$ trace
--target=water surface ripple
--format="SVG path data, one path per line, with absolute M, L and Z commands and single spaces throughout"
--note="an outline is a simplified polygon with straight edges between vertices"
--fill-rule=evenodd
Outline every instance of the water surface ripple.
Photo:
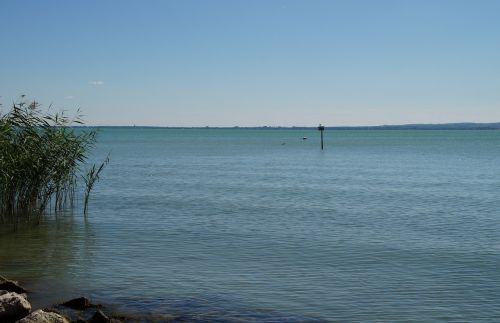
M 3 224 L 0 237 L 0 272 L 24 282 L 33 292 L 34 302 L 40 306 L 83 294 L 132 310 L 179 315 L 191 321 L 299 322 L 306 321 L 500 321 L 500 198 L 500 131 L 326 131 L 326 151 L 319 150 L 318 132 L 302 130 L 128 129 L 101 129 L 95 158 L 100 161 L 111 151 L 111 161 L 93 195 L 87 221 L 79 214 L 48 217 L 38 225 L 24 225 L 16 231 Z

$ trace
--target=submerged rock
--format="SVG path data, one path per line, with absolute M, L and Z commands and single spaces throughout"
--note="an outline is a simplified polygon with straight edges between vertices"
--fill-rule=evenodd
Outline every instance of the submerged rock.
M 57 305 L 50 309 L 55 312 L 62 314 L 69 318 L 71 322 L 80 323 L 106 323 L 110 322 L 111 323 L 119 322 L 121 321 L 110 318 L 102 311 L 104 307 L 100 304 L 95 304 L 91 302 L 91 300 L 85 297 L 79 297 L 58 305 Z
M 84 297 L 79 297 L 81 298 L 76 298 L 61 304 L 61 305 L 77 310 L 84 310 L 91 307 L 96 307 L 96 305 L 92 304 L 90 300 L 88 298 Z
M 42 310 L 38 310 L 18 321 L 15 323 L 70 323 L 70 321 L 66 318 L 59 314 L 53 312 L 49 312 Z
M 88 322 L 89 323 L 109 323 L 110 321 L 109 317 L 104 314 L 101 310 L 97 310 L 96 312 L 91 318 Z
M 13 292 L 3 291 L 3 289 L 0 293 L 0 322 L 5 323 L 9 322 L 13 322 L 22 318 L 29 314 L 31 310 L 31 304 L 27 300 L 25 295 L 20 294 Z
M 10 280 L 2 276 L 0 276 L 0 290 L 6 290 L 4 291 L 19 293 L 17 294 L 28 293 L 26 292 L 28 291 L 18 284 L 18 282 Z

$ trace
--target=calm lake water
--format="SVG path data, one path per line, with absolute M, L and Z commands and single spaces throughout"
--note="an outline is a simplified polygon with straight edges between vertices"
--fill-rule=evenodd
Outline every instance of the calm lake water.
M 436 321 L 500 321 L 500 131 L 325 131 L 326 150 L 319 150 L 319 133 L 312 130 L 125 129 L 101 129 L 95 155 L 101 161 L 109 151 L 111 162 L 94 190 L 87 220 L 80 213 L 49 216 L 39 224 L 20 225 L 17 230 L 3 223 L 0 233 L 0 273 L 22 281 L 31 290 L 34 304 L 42 306 L 84 294 L 102 302 L 117 304 L 128 311 L 170 313 L 192 321 Z

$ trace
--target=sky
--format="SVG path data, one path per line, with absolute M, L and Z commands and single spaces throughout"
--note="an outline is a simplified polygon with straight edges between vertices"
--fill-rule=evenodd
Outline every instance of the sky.
M 463 0 L 352 0 L 202 0 L 154 1 L 96 0 L 77 1 L 1 0 L 0 5 L 0 100 L 5 111 L 22 94 L 43 104 L 73 113 L 80 108 L 88 125 L 213 126 L 315 126 L 320 123 L 329 126 L 464 122 L 500 122 L 500 0 Z

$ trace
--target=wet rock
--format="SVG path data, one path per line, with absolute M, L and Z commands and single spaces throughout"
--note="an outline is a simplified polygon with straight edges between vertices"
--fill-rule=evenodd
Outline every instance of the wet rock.
M 88 322 L 100 307 L 99 305 L 92 305 L 92 304 L 88 307 L 84 309 L 74 309 L 60 304 L 50 308 L 45 309 L 45 311 L 51 311 L 62 315 L 68 318 L 71 322 L 80 323 L 84 322 Z
M 0 291 L 0 322 L 5 323 L 9 322 L 13 322 L 22 318 L 29 314 L 31 310 L 31 304 L 27 300 L 25 295 L 12 292 L 4 291 Z
M 10 280 L 2 276 L 0 276 L 0 290 L 6 290 L 4 291 L 19 293 L 17 294 L 28 293 L 26 292 L 28 291 L 18 284 L 18 282 Z
M 20 320 L 15 323 L 70 323 L 70 321 L 66 318 L 59 314 L 53 312 L 49 312 L 42 310 L 37 310 Z
M 109 323 L 110 321 L 109 317 L 106 316 L 101 310 L 97 310 L 96 312 L 91 318 L 88 322 L 89 323 Z
M 91 307 L 96 307 L 96 305 L 92 304 L 90 300 L 88 298 L 84 297 L 79 297 L 81 298 L 76 298 L 61 304 L 61 305 L 77 310 L 84 310 Z

